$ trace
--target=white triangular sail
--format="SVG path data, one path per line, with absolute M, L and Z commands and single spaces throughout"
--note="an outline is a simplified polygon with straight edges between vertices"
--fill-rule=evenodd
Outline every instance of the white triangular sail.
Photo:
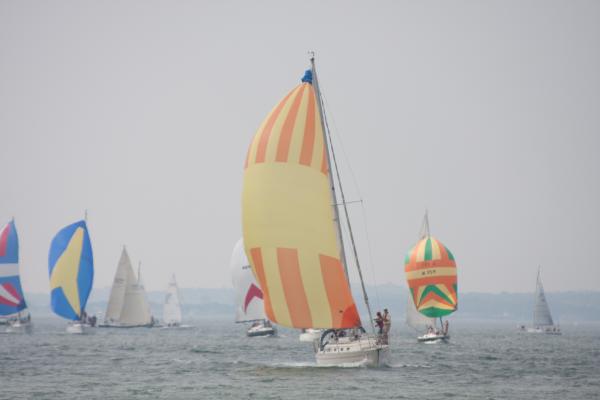
M 175 278 L 175 275 L 173 275 L 168 285 L 167 291 L 164 302 L 163 311 L 163 320 L 164 324 L 169 325 L 177 325 L 181 324 L 182 320 L 182 315 L 180 302 L 178 288 Z
M 235 245 L 231 258 L 232 281 L 234 286 L 236 307 L 236 322 L 245 322 L 266 319 L 263 301 L 263 294 L 250 266 L 245 253 L 243 240 L 241 238 Z
M 546 298 L 544 292 L 539 271 L 538 270 L 537 282 L 536 286 L 535 299 L 534 313 L 533 318 L 533 323 L 534 327 L 549 326 L 553 326 L 554 324 Z
M 127 285 L 125 293 L 125 299 L 120 320 L 121 325 L 128 326 L 149 325 L 153 321 L 150 313 L 149 305 L 147 301 L 144 287 L 141 278 L 141 274 L 138 269 L 138 278 L 136 279 L 132 268 L 130 267 L 128 274 Z
M 422 331 L 426 330 L 429 327 L 435 327 L 435 319 L 427 317 L 417 311 L 412 297 L 409 293 L 407 301 L 406 316 L 406 323 L 415 330 Z
M 127 282 L 128 271 L 131 270 L 131 263 L 129 257 L 125 248 L 123 248 L 111 290 L 105 318 L 105 323 L 113 323 L 119 321 L 123 307 Z
M 146 297 L 144 287 L 141 281 L 141 275 L 136 278 L 130 259 L 125 248 L 122 252 L 110 297 L 105 319 L 105 323 L 111 325 L 126 326 L 139 326 L 150 325 L 152 322 L 149 306 Z

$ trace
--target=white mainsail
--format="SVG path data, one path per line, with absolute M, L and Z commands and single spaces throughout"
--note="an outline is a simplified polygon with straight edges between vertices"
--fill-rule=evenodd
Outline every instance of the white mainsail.
M 146 299 L 144 287 L 141 281 L 141 274 L 136 278 L 127 252 L 124 247 L 122 252 L 110 297 L 105 319 L 105 324 L 127 327 L 151 325 L 152 319 L 148 303 Z
M 235 246 L 231 258 L 231 262 L 232 280 L 235 292 L 236 312 L 236 322 L 245 322 L 266 319 L 263 302 L 263 294 L 250 266 L 245 253 L 243 239 L 240 239 Z
M 406 318 L 406 324 L 416 330 L 423 331 L 430 327 L 435 327 L 435 319 L 427 317 L 417 311 L 412 297 L 409 293 L 407 301 Z
M 547 301 L 545 296 L 544 291 L 541 280 L 540 271 L 538 269 L 535 297 L 535 303 L 533 319 L 533 323 L 534 327 L 550 326 L 554 325 L 553 321 Z
M 164 302 L 163 311 L 163 320 L 164 324 L 169 325 L 177 325 L 181 324 L 182 320 L 182 315 L 180 302 L 178 288 L 174 273 L 168 285 L 167 291 Z
M 120 259 L 111 290 L 105 318 L 105 323 L 115 323 L 119 321 L 123 307 L 127 282 L 128 270 L 131 270 L 131 262 L 124 246 Z

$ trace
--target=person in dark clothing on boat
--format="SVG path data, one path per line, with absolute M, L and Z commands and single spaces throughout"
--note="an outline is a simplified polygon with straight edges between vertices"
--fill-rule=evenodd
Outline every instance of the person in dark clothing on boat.
M 376 318 L 374 320 L 378 328 L 378 334 L 382 336 L 384 324 L 384 320 L 382 315 L 381 312 L 378 311 L 376 314 Z

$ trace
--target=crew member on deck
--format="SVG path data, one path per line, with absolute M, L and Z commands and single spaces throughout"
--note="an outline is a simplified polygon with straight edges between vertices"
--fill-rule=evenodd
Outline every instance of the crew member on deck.
M 391 328 L 391 316 L 389 313 L 387 307 L 385 310 L 384 308 L 383 321 L 383 335 L 382 340 L 384 344 L 388 344 L 388 335 Z

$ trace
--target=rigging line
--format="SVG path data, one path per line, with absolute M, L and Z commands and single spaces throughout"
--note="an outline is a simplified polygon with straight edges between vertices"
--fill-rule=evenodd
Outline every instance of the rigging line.
M 369 232 L 363 198 L 356 176 L 349 161 L 349 157 L 345 149 L 341 136 L 337 134 L 337 126 L 334 115 L 330 112 L 329 115 L 330 116 L 334 130 L 329 129 L 328 120 L 325 121 L 329 131 L 333 133 L 340 144 L 345 161 L 353 181 L 355 190 L 356 190 L 361 202 L 361 206 L 363 215 L 363 222 L 368 249 L 369 262 L 369 266 L 372 274 L 373 284 L 377 298 L 378 308 L 381 308 L 381 303 L 379 293 L 377 287 L 377 281 L 375 277 L 375 263 L 374 265 Z M 324 108 L 329 104 L 322 92 L 320 94 L 323 100 Z M 345 202 L 348 204 L 352 202 Z
M 366 209 L 363 202 L 361 200 L 361 207 L 363 215 L 363 221 L 365 229 L 365 233 L 367 244 L 368 252 L 370 263 L 372 277 L 373 281 L 373 285 L 375 292 L 377 300 L 378 309 L 381 309 L 381 303 L 379 293 L 377 286 L 377 281 L 375 275 L 375 269 L 373 266 L 372 258 L 373 260 L 371 244 L 368 226 L 367 227 Z
M 344 204 L 343 208 L 348 228 L 349 235 L 351 240 L 353 253 L 358 271 L 365 304 L 369 315 L 369 320 L 373 333 L 375 330 L 372 314 L 369 302 L 368 295 L 366 290 L 358 256 L 353 233 L 350 221 L 347 207 L 345 203 L 345 198 L 340 177 L 338 165 L 332 143 L 331 133 L 323 106 L 322 112 L 323 122 L 326 129 L 326 135 L 329 137 L 331 157 L 334 165 L 342 202 Z M 317 94 L 320 98 L 321 103 L 323 101 L 320 90 L 318 90 Z
M 364 201 L 361 199 L 359 200 L 347 201 L 344 203 L 337 203 L 333 205 L 339 206 L 341 205 L 348 204 L 361 203 Z

